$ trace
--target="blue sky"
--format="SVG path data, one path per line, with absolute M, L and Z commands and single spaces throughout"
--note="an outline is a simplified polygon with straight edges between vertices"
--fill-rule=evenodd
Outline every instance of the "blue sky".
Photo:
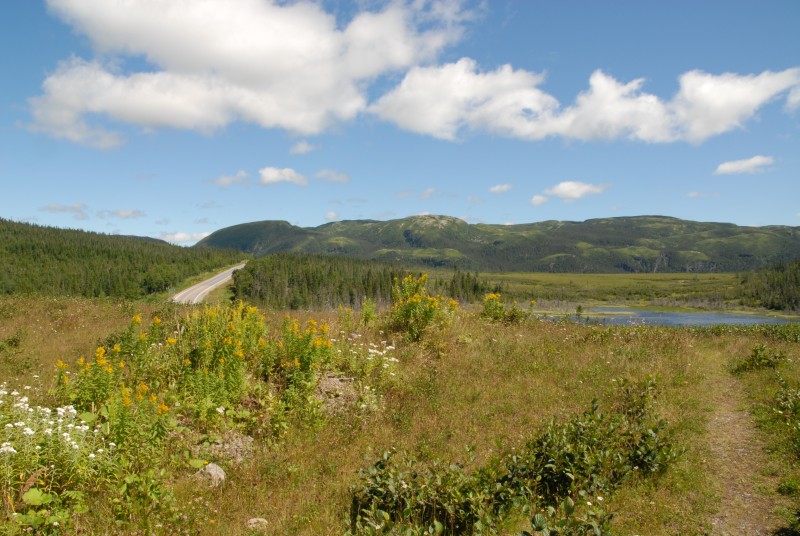
M 800 1 L 749 2 L 722 0 L 655 2 L 629 1 L 449 0 L 361 1 L 189 0 L 6 0 L 0 8 L 0 178 L 0 217 L 52 226 L 157 237 L 186 246 L 220 227 L 261 220 L 284 220 L 306 228 L 337 220 L 399 218 L 419 214 L 446 214 L 469 222 L 498 224 L 656 214 L 701 221 L 800 226 Z

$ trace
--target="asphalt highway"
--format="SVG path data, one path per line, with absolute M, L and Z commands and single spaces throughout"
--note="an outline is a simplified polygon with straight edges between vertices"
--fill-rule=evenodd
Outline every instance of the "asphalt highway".
M 236 270 L 243 268 L 246 264 L 241 264 L 228 269 L 204 281 L 194 285 L 174 295 L 171 299 L 177 303 L 194 304 L 201 303 L 206 296 L 213 290 L 229 282 L 232 278 L 232 273 Z

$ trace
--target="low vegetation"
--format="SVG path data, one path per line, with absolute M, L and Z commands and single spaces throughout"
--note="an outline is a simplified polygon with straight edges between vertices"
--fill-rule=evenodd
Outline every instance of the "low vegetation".
M 743 386 L 762 424 L 774 440 L 772 473 L 780 475 L 780 486 L 763 492 L 775 503 L 762 517 L 771 530 L 790 529 L 800 502 L 800 473 L 795 469 L 800 439 L 799 325 L 707 328 L 612 327 L 599 324 L 541 320 L 529 302 L 520 307 L 509 294 L 486 290 L 476 308 L 463 307 L 425 275 L 405 274 L 392 281 L 386 305 L 363 296 L 355 310 L 349 302 L 314 312 L 264 310 L 241 302 L 195 308 L 142 302 L 16 296 L 0 298 L 0 375 L 7 379 L 0 390 L 0 525 L 5 533 L 75 534 L 255 534 L 246 524 L 249 518 L 265 518 L 269 534 L 707 534 L 719 504 L 717 488 L 724 476 L 707 471 L 713 437 L 708 426 L 708 408 L 722 387 L 708 380 L 721 372 Z M 196 473 L 214 463 L 225 470 L 228 479 L 216 488 L 199 481 Z

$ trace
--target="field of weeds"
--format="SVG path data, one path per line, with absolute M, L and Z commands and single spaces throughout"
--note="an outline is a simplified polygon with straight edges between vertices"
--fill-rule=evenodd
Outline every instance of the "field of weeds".
M 489 295 L 480 311 L 465 312 L 452 300 L 427 294 L 424 278 L 408 278 L 397 285 L 391 309 L 294 313 L 261 310 L 241 304 L 191 307 L 70 299 L 5 298 L 0 301 L 0 484 L 3 533 L 76 534 L 494 534 L 650 534 L 794 533 L 800 492 L 797 458 L 800 447 L 800 332 L 796 326 L 690 329 L 609 326 L 537 320 Z M 216 487 L 195 475 L 214 463 L 226 472 L 226 480 Z

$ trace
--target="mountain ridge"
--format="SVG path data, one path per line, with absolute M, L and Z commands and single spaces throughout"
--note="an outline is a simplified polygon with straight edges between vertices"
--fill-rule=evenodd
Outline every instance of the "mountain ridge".
M 780 226 L 751 227 L 722 222 L 699 222 L 667 216 L 654 215 L 588 219 L 582 222 L 553 220 L 511 225 L 468 223 L 458 218 L 440 215 L 423 215 L 391 220 L 344 220 L 307 228 L 295 226 L 286 221 L 268 220 L 246 223 L 220 229 L 199 242 L 196 246 L 236 248 L 258 257 L 272 253 L 292 251 L 312 254 L 341 255 L 380 261 L 396 261 L 417 265 L 497 272 L 522 271 L 611 273 L 616 272 L 701 272 L 750 270 L 800 258 L 800 227 Z

